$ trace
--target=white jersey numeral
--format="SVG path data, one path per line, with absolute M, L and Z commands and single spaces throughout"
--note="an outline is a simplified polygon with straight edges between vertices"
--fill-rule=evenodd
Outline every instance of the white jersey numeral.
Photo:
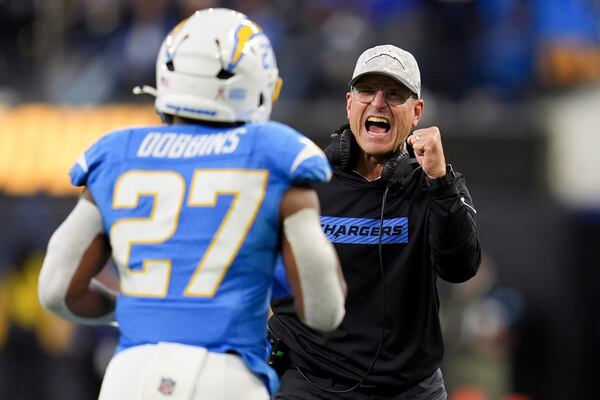
M 171 259 L 144 259 L 142 270 L 131 270 L 129 259 L 132 245 L 157 244 L 164 243 L 176 233 L 186 188 L 185 181 L 181 175 L 173 171 L 129 171 L 120 177 L 115 187 L 113 209 L 138 208 L 140 196 L 152 196 L 153 206 L 150 217 L 138 218 L 123 218 L 114 223 L 110 233 L 113 256 L 121 274 L 121 290 L 124 294 L 143 297 L 164 297 L 168 294 L 172 263 Z M 216 207 L 218 195 L 233 195 L 233 200 L 204 255 L 199 255 L 200 260 L 185 290 L 184 296 L 209 297 L 214 296 L 227 271 L 235 258 L 253 223 L 264 198 L 269 173 L 264 170 L 223 170 L 197 169 L 194 174 L 190 187 L 189 197 L 186 207 Z
M 254 221 L 265 194 L 268 175 L 267 171 L 233 170 L 198 170 L 194 175 L 190 190 L 188 206 L 211 207 L 215 206 L 219 194 L 233 195 L 233 200 L 230 207 L 196 269 L 185 291 L 186 295 L 192 296 L 213 297 L 216 291 L 246 237 L 251 225 Z

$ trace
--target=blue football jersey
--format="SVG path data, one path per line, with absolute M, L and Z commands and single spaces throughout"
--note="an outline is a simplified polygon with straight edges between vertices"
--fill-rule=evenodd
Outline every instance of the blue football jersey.
M 202 346 L 213 352 L 238 352 L 251 369 L 262 377 L 272 391 L 278 385 L 277 376 L 265 361 L 265 335 L 274 269 L 279 247 L 279 209 L 282 196 L 291 185 L 330 180 L 331 170 L 325 156 L 314 143 L 288 126 L 274 122 L 245 125 L 235 128 L 221 128 L 198 125 L 177 125 L 121 130 L 106 135 L 85 152 L 71 170 L 72 183 L 89 189 L 99 207 L 120 275 L 121 292 L 117 300 L 116 316 L 121 334 L 118 350 L 147 343 L 174 342 Z

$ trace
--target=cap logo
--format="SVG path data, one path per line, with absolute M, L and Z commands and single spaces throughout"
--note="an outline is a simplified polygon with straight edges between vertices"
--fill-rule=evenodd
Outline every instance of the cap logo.
M 392 54 L 388 53 L 382 53 L 384 54 L 380 54 L 376 55 L 365 61 L 365 64 L 369 63 L 369 62 L 378 57 L 383 56 L 387 56 L 392 58 L 398 62 L 402 67 L 405 71 L 406 69 L 406 68 L 402 62 L 396 57 Z

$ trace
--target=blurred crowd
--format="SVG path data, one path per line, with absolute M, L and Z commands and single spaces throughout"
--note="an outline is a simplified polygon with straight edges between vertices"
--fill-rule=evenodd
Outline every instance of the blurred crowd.
M 515 101 L 540 90 L 553 90 L 577 86 L 600 79 L 600 4 L 596 0 L 177 0 L 0 0 L 0 98 L 6 102 L 45 101 L 61 103 L 99 103 L 117 101 L 131 101 L 131 87 L 141 84 L 153 84 L 155 55 L 164 35 L 179 21 L 197 9 L 224 6 L 242 11 L 259 23 L 272 40 L 285 83 L 284 98 L 316 100 L 337 95 L 345 86 L 356 56 L 365 48 L 377 43 L 393 43 L 412 51 L 420 62 L 425 88 L 436 94 L 458 99 L 483 93 L 501 99 Z
M 593 289 L 599 277 L 594 251 L 600 239 L 600 187 L 592 177 L 600 170 L 588 166 L 600 142 L 597 134 L 600 99 L 600 73 L 600 0 L 0 0 L 0 105 L 14 106 L 29 102 L 61 104 L 89 104 L 149 102 L 131 95 L 132 86 L 154 83 L 154 62 L 163 37 L 175 24 L 198 9 L 223 6 L 244 12 L 261 25 L 273 42 L 283 82 L 282 101 L 317 108 L 321 102 L 333 101 L 339 108 L 356 58 L 365 47 L 390 42 L 413 52 L 420 63 L 426 101 L 433 108 L 441 101 L 471 105 L 492 101 L 491 109 L 535 102 L 550 97 L 554 102 L 545 105 L 545 122 L 538 125 L 546 139 L 522 139 L 516 147 L 514 130 L 496 138 L 449 140 L 449 149 L 468 171 L 467 177 L 481 177 L 473 198 L 491 211 L 479 216 L 484 250 L 490 253 L 476 279 L 454 291 L 441 287 L 447 354 L 446 373 L 452 400 L 505 400 L 515 390 L 529 395 L 510 399 L 578 399 L 585 391 L 579 382 L 599 371 L 591 367 L 594 351 L 600 351 L 600 298 Z M 66 214 L 75 200 L 36 196 L 17 198 L 0 195 L 0 222 L 4 228 L 0 233 L 0 398 L 11 392 L 11 399 L 94 399 L 103 369 L 114 342 L 114 330 L 75 327 L 53 320 L 38 307 L 35 288 L 40 259 L 50 232 Z M 536 168 L 521 169 L 519 160 L 527 158 L 530 167 L 537 147 L 552 160 L 552 145 L 556 146 L 556 160 L 573 159 L 571 164 L 550 162 L 556 190 L 587 199 L 576 218 L 544 196 L 540 198 L 488 182 L 498 164 L 512 160 L 497 173 L 536 177 Z M 498 131 L 507 126 L 516 131 L 527 128 L 508 125 L 517 115 L 502 116 L 503 127 L 483 125 L 484 129 Z M 571 131 L 589 135 L 585 145 L 568 139 Z M 560 376 L 567 369 L 585 374 Z M 565 317 L 578 321 L 563 327 Z M 532 183 L 522 177 L 508 182 Z M 466 108 L 475 116 L 482 108 Z M 498 157 L 483 161 L 483 154 Z M 575 332 L 583 325 L 590 330 Z M 582 184 L 577 175 L 589 179 Z

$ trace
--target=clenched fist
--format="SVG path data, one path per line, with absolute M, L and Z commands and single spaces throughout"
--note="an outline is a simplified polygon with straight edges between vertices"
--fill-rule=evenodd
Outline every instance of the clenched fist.
M 418 163 L 429 178 L 434 179 L 446 175 L 446 163 L 439 129 L 435 126 L 416 130 L 407 138 L 407 143 L 412 146 Z

